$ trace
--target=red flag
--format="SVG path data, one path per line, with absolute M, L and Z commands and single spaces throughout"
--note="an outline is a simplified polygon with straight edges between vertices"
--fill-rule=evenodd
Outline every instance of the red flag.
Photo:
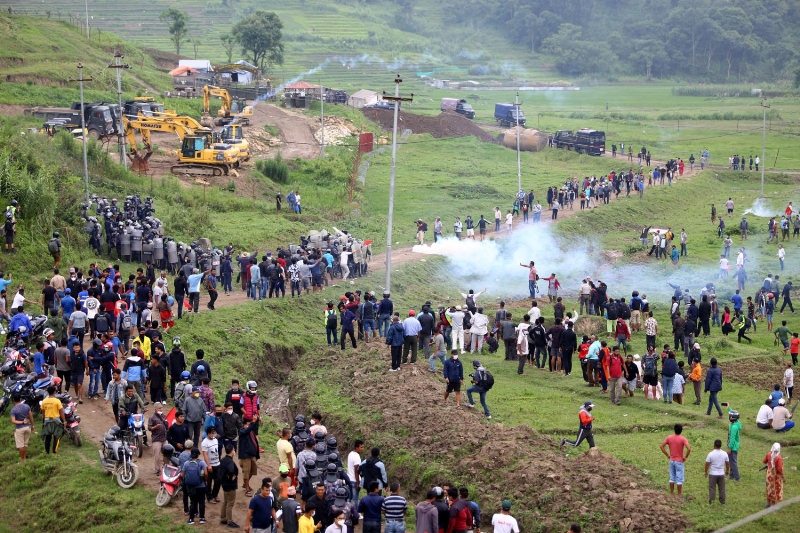
M 166 419 L 168 426 L 170 426 L 174 424 L 176 416 L 176 410 L 174 406 L 168 413 L 166 417 Z

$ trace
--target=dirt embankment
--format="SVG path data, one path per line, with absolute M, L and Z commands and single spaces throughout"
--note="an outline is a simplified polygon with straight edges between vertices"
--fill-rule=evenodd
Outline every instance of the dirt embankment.
M 448 112 L 444 112 L 434 117 L 414 114 L 400 111 L 398 119 L 398 130 L 410 129 L 413 133 L 418 134 L 428 133 L 437 138 L 448 137 L 461 137 L 473 135 L 485 142 L 496 142 L 495 137 L 481 128 L 472 121 L 457 114 Z M 366 117 L 378 123 L 386 130 L 393 130 L 393 110 L 369 108 L 361 110 Z
M 572 522 L 591 523 L 591 531 L 647 531 L 661 533 L 687 530 L 688 522 L 674 510 L 682 504 L 654 487 L 638 470 L 596 449 L 576 458 L 568 459 L 555 438 L 539 434 L 528 426 L 510 427 L 486 422 L 480 409 L 456 409 L 452 398 L 446 406 L 442 404 L 441 394 L 444 388 L 439 377 L 428 373 L 424 364 L 402 367 L 401 372 L 386 374 L 388 354 L 384 349 L 381 360 L 363 352 L 374 349 L 361 345 L 357 351 L 328 350 L 320 354 L 340 379 L 348 380 L 342 388 L 354 403 L 370 411 L 366 423 L 362 415 L 341 412 L 326 416 L 326 426 L 349 445 L 356 436 L 382 448 L 392 478 L 397 479 L 412 498 L 420 498 L 433 485 L 442 484 L 445 475 L 452 475 L 451 482 L 469 484 L 475 488 L 474 497 L 484 505 L 486 521 L 490 518 L 492 509 L 503 499 L 510 498 L 515 502 L 515 514 L 523 530 L 565 531 Z M 314 398 L 304 394 L 305 386 L 297 383 L 293 400 L 296 405 L 314 407 Z M 674 520 L 667 524 L 662 521 L 667 514 Z

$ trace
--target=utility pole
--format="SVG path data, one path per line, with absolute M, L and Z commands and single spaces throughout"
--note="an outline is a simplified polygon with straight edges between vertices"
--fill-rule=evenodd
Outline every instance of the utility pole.
M 127 69 L 131 68 L 129 65 L 120 63 L 124 56 L 117 51 L 114 56 L 115 62 L 113 65 L 109 63 L 108 68 L 112 68 L 116 69 L 119 112 L 118 135 L 119 135 L 120 143 L 119 147 L 120 151 L 119 155 L 120 163 L 127 168 L 125 153 L 126 153 L 124 129 L 122 116 L 123 112 L 121 82 L 121 69 Z
M 88 0 L 85 0 L 85 8 L 86 28 L 87 40 L 90 39 L 89 19 L 88 8 Z
M 400 102 L 406 101 L 410 103 L 413 99 L 413 92 L 410 98 L 401 98 L 399 95 L 399 84 L 403 82 L 398 73 L 394 81 L 396 85 L 394 97 L 386 96 L 384 91 L 384 100 L 394 102 L 393 136 L 392 141 L 392 158 L 390 180 L 389 198 L 388 219 L 387 240 L 386 261 L 386 283 L 384 292 L 389 293 L 391 282 L 391 265 L 392 243 L 393 210 L 396 169 L 397 126 Z
M 764 195 L 765 171 L 765 154 L 766 132 L 766 113 L 770 106 L 766 104 L 762 101 L 760 105 L 763 109 L 763 120 L 762 143 L 761 172 L 761 196 L 763 199 Z
M 87 136 L 85 124 L 85 110 L 84 101 L 83 82 L 89 82 L 93 81 L 92 78 L 83 78 L 83 67 L 80 62 L 77 66 L 79 73 L 79 79 L 70 79 L 70 81 L 79 82 L 80 89 L 81 115 L 81 132 L 83 152 L 84 175 L 85 187 L 86 201 L 88 204 L 90 198 L 89 189 L 88 164 L 87 153 Z
M 521 184 L 521 170 L 520 147 L 519 115 L 520 111 L 519 93 L 517 92 L 515 99 L 516 119 L 516 134 L 518 173 L 518 191 L 522 189 Z
M 324 127 L 324 101 L 325 97 L 324 94 L 325 88 L 320 83 L 320 92 L 321 114 L 321 158 L 325 158 L 325 150 Z

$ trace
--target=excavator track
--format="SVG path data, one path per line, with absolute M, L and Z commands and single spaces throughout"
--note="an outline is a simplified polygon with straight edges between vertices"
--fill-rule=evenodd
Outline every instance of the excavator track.
M 215 177 L 229 174 L 227 166 L 204 165 L 183 164 L 179 164 L 171 167 L 171 173 L 175 175 L 202 176 Z

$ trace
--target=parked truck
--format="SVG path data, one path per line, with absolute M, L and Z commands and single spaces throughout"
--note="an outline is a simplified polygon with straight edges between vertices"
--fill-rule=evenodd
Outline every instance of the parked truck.
M 526 121 L 523 113 L 515 104 L 505 103 L 495 104 L 495 111 L 494 116 L 499 125 L 507 127 L 516 126 L 517 124 L 517 119 L 520 126 L 524 126 Z
M 442 98 L 440 110 L 443 111 L 452 111 L 462 115 L 469 119 L 474 119 L 475 112 L 472 106 L 465 101 L 467 100 L 452 98 Z
M 90 138 L 99 139 L 107 136 L 114 135 L 116 131 L 111 110 L 108 105 L 100 105 L 86 104 L 84 107 L 84 116 L 86 129 Z M 78 104 L 77 109 L 53 107 L 35 107 L 24 109 L 23 113 L 29 116 L 33 116 L 48 121 L 55 119 L 66 119 L 71 123 L 81 125 L 80 104 Z
M 561 148 L 591 155 L 602 155 L 605 151 L 605 132 L 587 128 L 583 128 L 574 133 L 572 130 L 559 130 L 554 134 L 553 143 L 556 148 Z

